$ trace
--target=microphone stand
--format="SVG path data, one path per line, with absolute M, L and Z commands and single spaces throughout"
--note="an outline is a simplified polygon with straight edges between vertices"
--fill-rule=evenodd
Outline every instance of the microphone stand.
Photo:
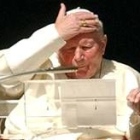
M 70 73 L 75 72 L 77 71 L 77 67 L 71 66 L 64 67 L 62 66 L 60 67 L 48 68 L 40 69 L 29 71 L 19 73 L 7 75 L 1 75 L 0 78 L 0 83 L 5 82 L 3 81 L 8 80 L 15 77 L 27 75 L 32 74 L 38 74 L 53 73 L 59 73 L 57 74 L 62 73 Z M 1 133 L 0 136 L 0 140 L 9 140 L 6 138 L 7 139 L 3 138 L 6 136 L 3 136 Z M 26 112 L 24 108 L 25 117 L 26 116 Z M 25 118 L 25 123 L 27 123 L 27 121 Z M 23 104 L 26 106 L 26 103 Z M 24 97 L 25 99 L 25 96 Z
M 51 68 L 40 69 L 29 71 L 19 73 L 7 75 L 5 76 L 0 76 L 0 82 L 2 82 L 11 78 L 12 78 L 25 75 L 33 74 L 37 74 L 52 73 L 69 73 L 76 72 L 77 71 L 77 67 L 71 66 L 63 67 L 62 65 L 61 67 L 57 67 Z

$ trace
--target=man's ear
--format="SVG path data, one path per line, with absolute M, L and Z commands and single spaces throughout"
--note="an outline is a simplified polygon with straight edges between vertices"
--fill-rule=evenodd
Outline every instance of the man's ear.
M 102 39 L 101 41 L 101 45 L 102 55 L 106 54 L 105 53 L 107 42 L 107 35 L 105 34 Z

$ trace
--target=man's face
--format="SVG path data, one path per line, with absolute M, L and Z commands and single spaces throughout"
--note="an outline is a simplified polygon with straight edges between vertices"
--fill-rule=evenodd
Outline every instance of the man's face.
M 82 79 L 89 78 L 95 75 L 96 73 L 100 68 L 102 57 L 104 53 L 106 45 L 106 36 L 102 36 L 97 33 L 88 33 L 86 34 L 81 34 L 75 37 L 68 41 L 67 40 L 67 44 L 59 51 L 59 59 L 62 66 L 74 66 L 78 67 L 78 71 L 74 73 L 69 73 L 66 75 L 70 78 Z

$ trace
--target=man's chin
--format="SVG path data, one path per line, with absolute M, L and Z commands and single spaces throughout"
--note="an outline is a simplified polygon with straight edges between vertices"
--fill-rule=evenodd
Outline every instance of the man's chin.
M 77 72 L 72 74 L 67 74 L 68 77 L 72 79 L 88 79 L 87 75 L 85 73 Z
M 87 78 L 87 73 L 85 72 L 80 72 L 82 71 L 75 73 L 75 79 L 87 79 L 88 77 Z

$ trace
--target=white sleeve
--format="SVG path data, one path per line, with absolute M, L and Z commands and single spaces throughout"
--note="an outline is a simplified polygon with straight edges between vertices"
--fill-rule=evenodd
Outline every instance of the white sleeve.
M 63 46 L 64 46 L 66 42 L 60 37 L 56 29 L 55 28 L 54 24 L 51 24 L 33 33 L 31 37 L 27 39 L 24 39 L 18 42 L 14 45 L 8 49 L 0 51 L 0 76 L 14 74 L 33 70 L 37 69 L 41 65 L 48 59 L 50 55 L 57 51 Z M 4 98 L 8 95 L 12 97 L 18 96 L 22 94 L 23 89 L 23 85 L 22 81 L 28 79 L 30 79 L 32 75 L 29 75 L 16 78 L 12 78 L 7 81 L 0 82 L 0 97 L 1 99 L 3 95 L 4 97 Z
M 130 135 L 132 140 L 136 140 L 140 138 L 140 116 L 137 114 L 133 113 L 130 118 L 130 123 L 129 128 L 130 126 L 129 130 L 130 128 Z
M 66 42 L 61 38 L 55 28 L 54 24 L 51 24 L 35 32 L 30 38 L 19 41 L 19 42 L 10 48 L 8 50 L 5 55 L 8 65 L 13 73 L 15 73 L 24 72 L 29 70 L 33 70 L 39 67 L 45 60 L 49 58 L 50 55 L 57 51 L 63 46 L 64 46 Z

